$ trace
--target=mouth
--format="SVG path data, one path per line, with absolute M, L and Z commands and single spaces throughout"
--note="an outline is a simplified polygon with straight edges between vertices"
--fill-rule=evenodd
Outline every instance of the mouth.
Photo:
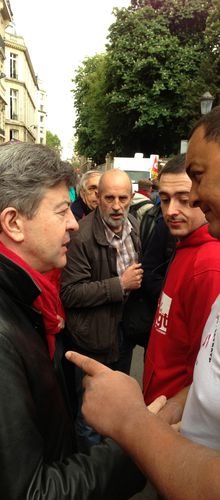
M 63 248 L 67 250 L 68 246 L 70 242 L 70 239 L 69 239 L 64 243 L 62 244 L 62 248 Z
M 112 218 L 119 219 L 123 217 L 123 214 L 121 214 L 117 213 L 119 214 L 112 213 L 114 214 L 110 214 L 111 219 Z
M 169 220 L 167 221 L 169 225 L 174 226 L 174 227 L 184 223 L 186 222 L 183 220 Z

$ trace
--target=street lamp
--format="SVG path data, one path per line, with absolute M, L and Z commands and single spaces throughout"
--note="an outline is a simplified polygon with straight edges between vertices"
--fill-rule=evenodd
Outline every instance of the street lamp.
M 212 108 L 212 103 L 213 105 L 214 97 L 209 93 L 211 92 L 207 91 L 201 96 L 200 101 L 201 110 L 201 114 L 204 115 L 210 112 Z

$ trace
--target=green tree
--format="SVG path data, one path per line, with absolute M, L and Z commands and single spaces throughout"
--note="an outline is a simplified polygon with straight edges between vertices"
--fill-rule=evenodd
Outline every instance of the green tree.
M 77 141 L 76 142 L 76 150 L 79 155 L 90 157 L 97 163 L 103 162 L 111 144 L 107 124 L 107 114 L 106 105 L 107 101 L 106 90 L 106 56 L 101 54 L 86 58 L 78 68 L 74 80 L 74 87 L 73 91 L 74 97 L 74 103 L 77 116 L 75 125 Z
M 61 142 L 59 138 L 56 134 L 51 133 L 50 131 L 46 131 L 46 144 L 52 149 L 56 150 L 59 155 L 60 155 L 62 151 Z
M 159 10 L 149 6 L 138 9 L 115 9 L 116 21 L 110 28 L 109 34 L 108 57 L 108 73 L 107 77 L 109 84 L 108 95 L 112 113 L 112 122 L 115 126 L 115 145 L 120 154 L 132 154 L 136 151 L 141 151 L 147 154 L 154 152 L 162 155 L 177 152 L 179 148 L 180 139 L 187 137 L 189 130 L 196 119 L 200 117 L 199 97 L 206 89 L 218 96 L 219 91 L 218 76 L 213 74 L 213 52 L 209 50 L 203 31 L 201 37 L 196 37 L 189 36 L 188 43 L 183 44 L 182 38 L 172 33 L 169 24 L 169 17 Z
M 115 155 L 132 156 L 136 152 L 140 151 L 147 155 L 154 153 L 168 155 L 178 152 L 181 138 L 186 138 L 193 124 L 200 116 L 200 97 L 207 89 L 216 96 L 215 104 L 219 103 L 220 77 L 220 52 L 219 48 L 220 36 L 220 0 L 151 0 L 144 0 L 139 2 L 132 2 L 133 6 L 128 9 L 114 9 L 116 19 L 109 30 L 108 42 L 106 54 L 86 59 L 78 70 L 74 82 L 75 106 L 77 110 L 76 133 L 78 138 L 77 149 L 79 153 L 93 158 L 96 162 L 103 159 L 108 151 Z
M 142 8 L 147 6 L 153 8 L 156 12 L 161 14 L 166 17 L 171 34 L 175 34 L 184 43 L 193 42 L 200 39 L 204 36 L 208 14 L 211 9 L 213 4 L 213 0 L 131 0 L 131 4 L 134 9 Z

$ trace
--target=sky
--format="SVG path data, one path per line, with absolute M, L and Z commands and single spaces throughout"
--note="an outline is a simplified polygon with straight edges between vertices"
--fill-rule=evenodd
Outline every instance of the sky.
M 72 140 L 74 133 L 74 122 L 75 116 L 73 104 L 73 97 L 71 91 L 73 84 L 74 72 L 85 57 L 94 55 L 105 51 L 105 44 L 109 26 L 114 22 L 115 18 L 112 14 L 113 7 L 127 7 L 131 4 L 129 0 L 37 0 L 10 0 L 12 12 L 17 34 L 23 36 L 31 58 L 35 73 L 43 82 L 43 86 L 47 93 L 47 130 L 57 135 L 61 141 L 63 149 L 63 159 L 71 159 L 73 148 Z

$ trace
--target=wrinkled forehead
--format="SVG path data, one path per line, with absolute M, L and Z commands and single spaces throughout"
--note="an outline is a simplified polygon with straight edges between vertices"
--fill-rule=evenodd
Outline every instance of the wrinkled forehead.
M 129 184 L 129 183 L 121 185 L 117 184 L 107 185 L 103 185 L 102 188 L 101 192 L 101 196 L 108 196 L 119 197 L 126 196 L 130 197 L 132 194 L 131 188 Z

